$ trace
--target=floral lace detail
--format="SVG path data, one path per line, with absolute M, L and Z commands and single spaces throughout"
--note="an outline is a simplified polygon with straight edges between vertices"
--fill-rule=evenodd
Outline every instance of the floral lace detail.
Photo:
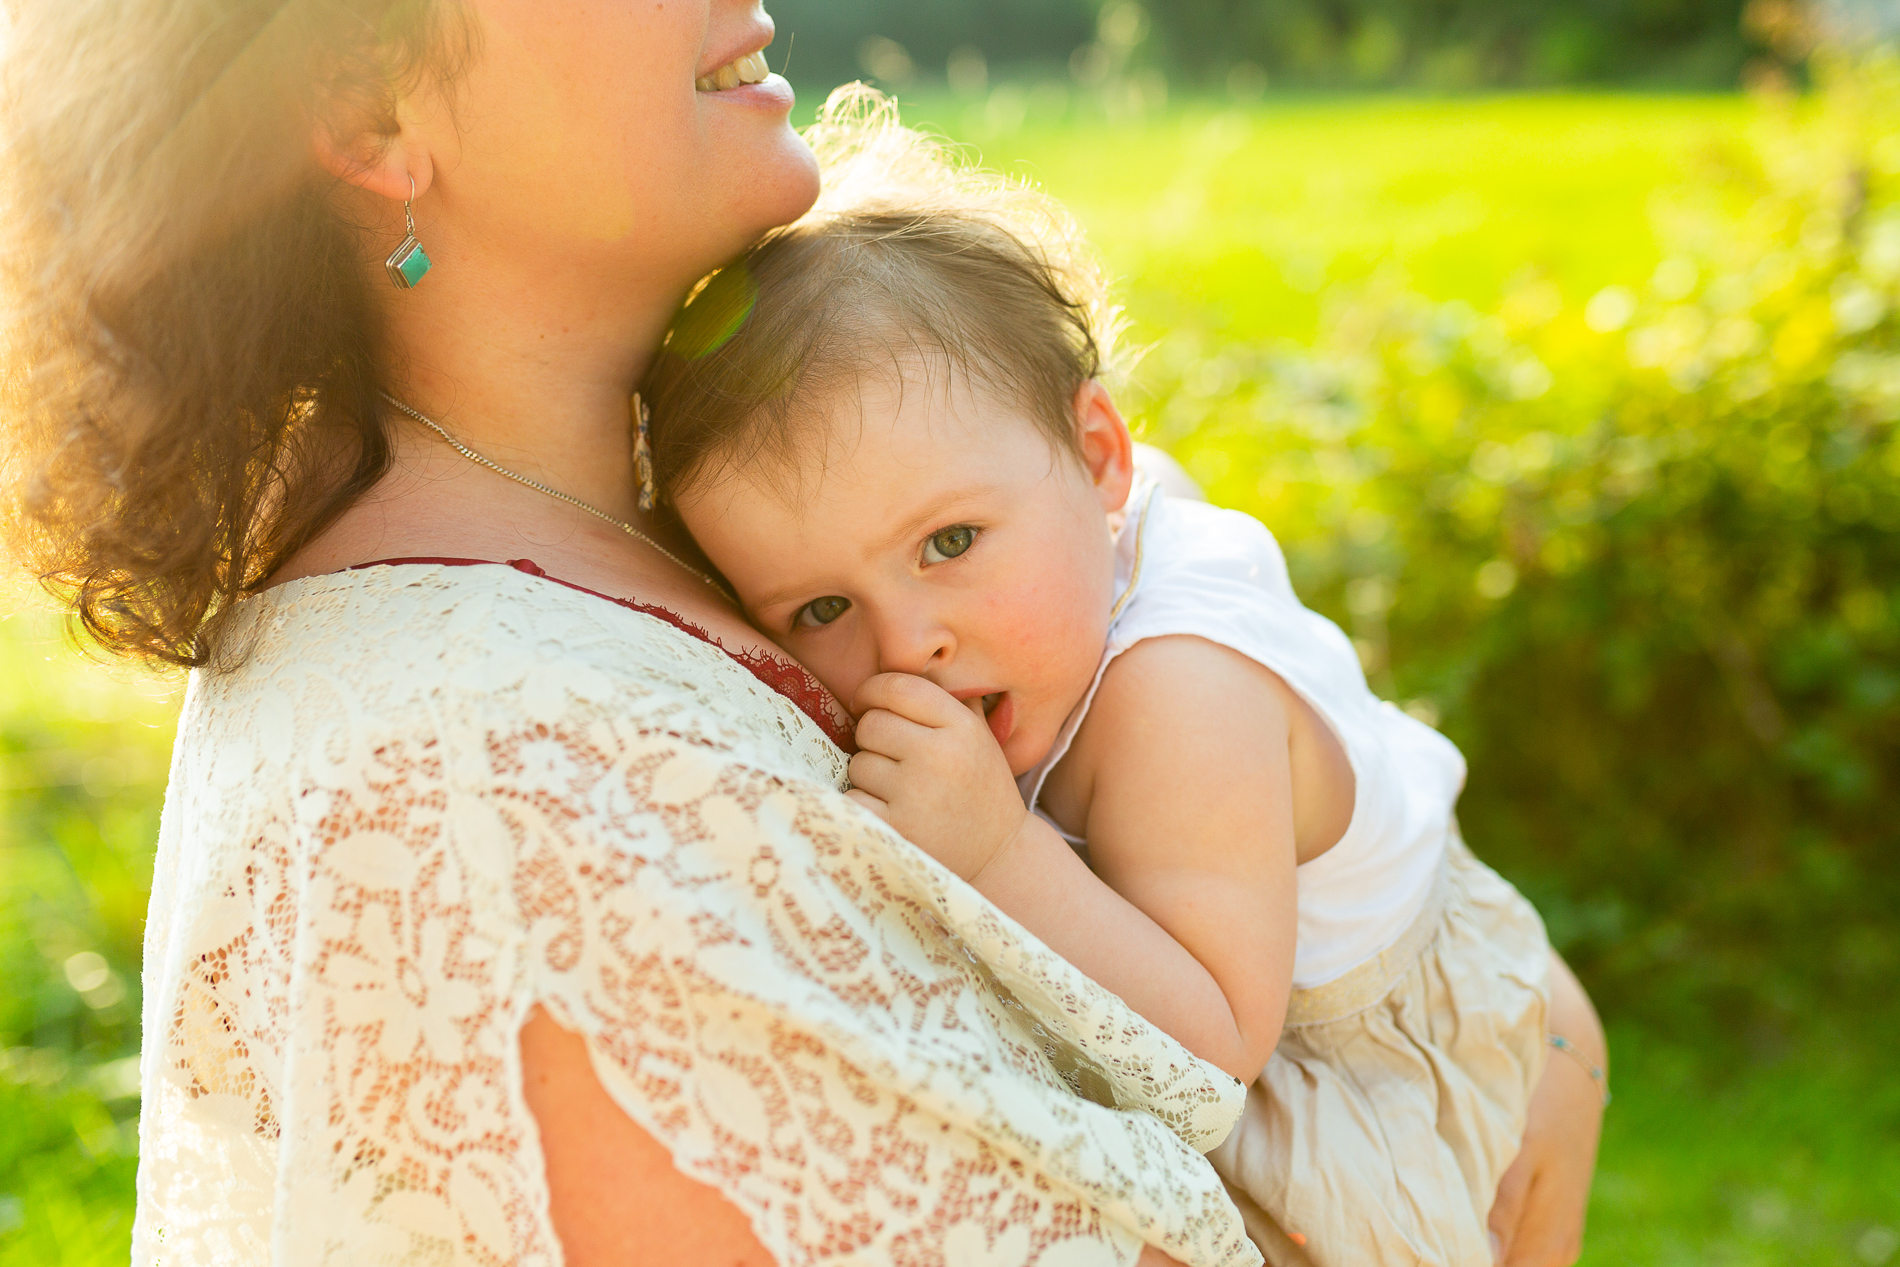
M 446 566 L 506 566 L 660 619 L 724 652 L 768 687 L 787 698 L 816 722 L 832 742 L 848 753 L 856 751 L 854 731 L 848 714 L 818 679 L 794 659 L 765 650 L 731 649 L 701 626 L 662 606 L 606 594 L 552 576 L 529 559 L 514 559 L 498 565 L 486 560 L 451 558 L 392 558 L 356 565 L 351 571 L 380 566 L 427 564 Z
M 559 1264 L 537 1136 L 520 1091 L 518 1027 L 537 1003 L 585 1038 L 605 1089 L 691 1173 L 733 1200 L 780 1263 L 1081 1267 L 1134 1261 L 1144 1240 L 1197 1267 L 1260 1262 L 1203 1151 L 1226 1135 L 1243 1090 L 1148 1025 L 939 866 L 840 795 L 845 758 L 809 717 L 715 649 L 652 617 L 503 569 L 407 566 L 296 581 L 247 601 L 228 634 L 249 653 L 238 667 L 194 673 L 180 726 L 147 935 L 144 1087 L 135 1264 Z

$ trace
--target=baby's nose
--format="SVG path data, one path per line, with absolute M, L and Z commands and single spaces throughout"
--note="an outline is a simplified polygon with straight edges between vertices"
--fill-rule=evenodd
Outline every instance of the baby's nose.
M 909 673 L 921 677 L 948 665 L 955 656 L 956 640 L 952 632 L 940 623 L 919 621 L 890 630 L 888 635 L 880 639 L 881 670 Z

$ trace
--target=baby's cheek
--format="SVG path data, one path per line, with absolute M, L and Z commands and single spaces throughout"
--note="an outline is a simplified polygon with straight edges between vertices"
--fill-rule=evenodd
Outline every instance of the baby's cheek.
M 1085 692 L 1100 658 L 1104 634 L 1101 595 L 1095 593 L 1076 569 L 1054 568 L 1037 578 L 1038 583 L 1016 592 L 998 627 L 1005 631 L 1007 653 L 1016 672 L 1029 680 L 1017 682 L 1018 688 L 1032 690 L 1039 704 L 1060 714 L 1049 724 L 1058 725 Z
M 1084 660 L 1091 670 L 1099 658 L 1103 635 L 1104 595 L 1089 580 L 1084 562 L 1055 553 L 1014 600 L 1015 624 L 1023 650 L 1048 671 L 1073 671 L 1074 663 Z
M 824 646 L 821 640 L 813 640 L 816 645 L 799 647 L 794 640 L 787 640 L 782 647 L 815 676 L 844 708 L 850 711 L 857 691 L 876 672 L 874 664 L 868 663 L 861 648 L 850 646 Z

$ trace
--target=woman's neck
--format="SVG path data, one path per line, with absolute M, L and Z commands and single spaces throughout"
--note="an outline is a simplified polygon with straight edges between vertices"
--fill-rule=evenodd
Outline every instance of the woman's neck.
M 638 519 L 629 395 L 659 342 L 679 296 L 677 288 L 630 287 L 606 296 L 597 278 L 512 279 L 478 275 L 456 277 L 452 261 L 440 267 L 415 290 L 385 295 L 393 392 L 466 445 L 512 471 L 580 499 L 619 519 Z M 421 472 L 462 459 L 420 426 L 392 419 L 397 465 Z
M 445 241 L 442 259 L 416 290 L 376 292 L 383 309 L 388 389 L 462 443 L 503 468 L 585 503 L 684 556 L 693 547 L 638 510 L 629 397 L 687 283 L 669 288 L 571 271 L 566 276 L 509 277 L 509 262 L 478 262 Z M 273 574 L 273 583 L 338 571 L 371 560 L 399 557 L 530 558 L 560 577 L 606 592 L 649 595 L 699 611 L 715 592 L 635 537 L 562 502 L 472 463 L 428 429 L 391 409 L 386 417 L 394 462 L 383 480 Z

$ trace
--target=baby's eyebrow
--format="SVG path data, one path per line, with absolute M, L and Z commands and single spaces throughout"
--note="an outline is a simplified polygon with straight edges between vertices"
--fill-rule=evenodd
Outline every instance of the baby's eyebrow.
M 993 494 L 1002 486 L 996 482 L 963 486 L 931 500 L 916 514 L 880 539 L 871 540 L 866 554 L 882 554 L 905 544 L 919 535 L 926 528 L 959 506 Z M 807 594 L 812 598 L 825 596 L 823 589 L 806 581 L 769 591 L 749 601 L 745 606 L 756 611 L 764 611 Z
M 878 545 L 880 551 L 896 548 L 919 535 L 923 530 L 958 506 L 994 494 L 1001 486 L 993 482 L 965 486 L 948 492 L 926 504 L 922 510 L 886 536 Z
M 744 604 L 748 608 L 755 611 L 761 611 L 789 601 L 810 588 L 802 584 L 770 592 Z

